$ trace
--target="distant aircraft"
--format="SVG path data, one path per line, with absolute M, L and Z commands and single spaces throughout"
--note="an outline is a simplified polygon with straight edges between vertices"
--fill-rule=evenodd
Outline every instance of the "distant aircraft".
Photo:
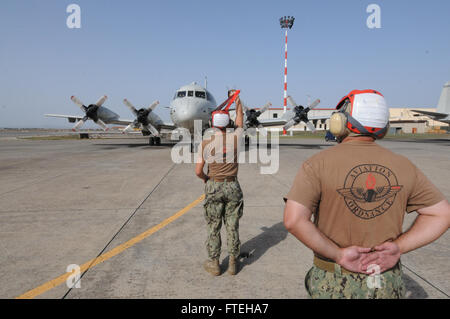
M 421 110 L 411 110 L 414 112 L 422 114 L 427 116 L 436 121 L 450 124 L 450 80 L 443 87 L 440 98 L 438 104 L 436 112 L 425 111 Z M 420 116 L 419 114 L 415 116 Z
M 135 128 L 140 128 L 143 135 L 149 137 L 149 145 L 160 145 L 161 141 L 160 135 L 162 129 L 171 130 L 178 128 L 183 128 L 188 129 L 190 133 L 194 133 L 194 120 L 202 120 L 202 130 L 208 128 L 212 112 L 216 110 L 224 108 L 233 97 L 228 98 L 225 102 L 218 106 L 212 94 L 205 88 L 195 82 L 181 87 L 177 90 L 170 104 L 170 115 L 173 123 L 166 123 L 157 115 L 153 111 L 159 103 L 158 101 L 153 102 L 148 108 L 142 108 L 138 109 L 133 106 L 130 101 L 124 98 L 124 103 L 132 112 L 136 116 L 136 120 L 120 119 L 119 115 L 102 105 L 107 97 L 103 96 L 96 103 L 85 106 L 80 100 L 72 96 L 71 100 L 80 107 L 86 116 L 51 114 L 45 114 L 50 117 L 66 118 L 72 123 L 78 122 L 73 127 L 74 132 L 78 129 L 88 120 L 92 120 L 106 131 L 108 129 L 106 124 L 111 124 L 128 125 L 123 132 L 129 132 Z M 326 119 L 329 117 L 321 116 L 308 118 L 308 112 L 319 104 L 320 100 L 316 100 L 308 107 L 304 107 L 295 103 L 291 97 L 287 99 L 293 107 L 290 111 L 287 111 L 281 118 L 277 119 L 264 120 L 258 121 L 258 117 L 268 109 L 271 104 L 269 103 L 258 111 L 244 107 L 244 117 L 245 129 L 284 125 L 285 130 L 303 121 L 310 129 L 314 131 L 314 126 L 309 120 L 317 120 Z
M 71 96 L 71 100 L 80 107 L 80 108 L 85 114 L 84 116 L 72 115 L 48 114 L 44 115 L 48 117 L 52 117 L 67 118 L 70 123 L 78 122 L 74 126 L 72 130 L 76 131 L 79 128 L 88 120 L 90 119 L 92 120 L 106 131 L 108 129 L 105 123 L 112 124 L 124 124 L 122 123 L 118 123 L 119 115 L 115 113 L 107 108 L 102 106 L 108 97 L 105 95 L 103 96 L 95 103 L 85 107 L 84 103 L 74 96 Z

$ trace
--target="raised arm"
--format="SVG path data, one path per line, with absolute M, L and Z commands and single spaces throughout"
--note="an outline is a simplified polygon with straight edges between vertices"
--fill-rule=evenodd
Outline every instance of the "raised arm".
M 236 119 L 235 123 L 237 127 L 243 128 L 243 110 L 242 103 L 240 100 L 239 96 L 238 96 L 235 101 L 236 107 Z

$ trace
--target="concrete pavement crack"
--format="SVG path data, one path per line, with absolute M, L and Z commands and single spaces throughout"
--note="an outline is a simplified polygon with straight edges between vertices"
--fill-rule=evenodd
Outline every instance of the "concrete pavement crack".
M 432 283 L 417 273 L 409 267 L 402 263 L 403 268 L 404 267 L 416 276 L 423 280 L 424 281 L 432 287 L 444 295 L 448 298 L 450 298 L 450 296 L 442 290 Z
M 113 236 L 104 247 L 98 254 L 94 260 L 91 262 L 94 263 L 96 259 L 104 253 L 109 246 L 114 240 L 130 221 L 135 215 L 139 210 L 141 207 L 160 185 L 164 179 L 168 176 L 171 171 L 175 168 L 176 164 L 172 164 L 172 165 L 168 170 L 163 176 L 157 184 L 147 195 L 144 199 L 132 213 L 120 228 Z M 65 299 L 72 290 L 74 288 L 69 288 L 69 289 L 64 295 L 61 299 Z M 85 274 L 89 271 L 90 267 L 88 267 L 86 271 L 83 272 L 78 280 L 79 282 Z M 75 282 L 74 285 L 72 286 L 75 286 Z

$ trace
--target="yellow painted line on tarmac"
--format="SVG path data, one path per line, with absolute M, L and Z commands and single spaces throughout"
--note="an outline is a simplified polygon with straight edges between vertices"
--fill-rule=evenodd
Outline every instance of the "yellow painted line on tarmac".
M 200 197 L 170 217 L 166 219 L 159 224 L 149 229 L 128 241 L 97 257 L 87 262 L 80 266 L 80 272 L 82 273 L 91 268 L 119 254 L 129 248 L 140 242 L 154 233 L 163 228 L 183 215 L 196 206 L 204 200 L 205 195 L 201 195 Z M 17 299 L 31 299 L 66 282 L 66 281 L 74 272 L 68 272 L 48 282 L 15 298 Z

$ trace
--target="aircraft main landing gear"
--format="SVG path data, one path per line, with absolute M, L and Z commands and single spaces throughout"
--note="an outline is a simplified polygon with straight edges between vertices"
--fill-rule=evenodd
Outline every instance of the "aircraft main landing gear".
M 160 146 L 161 144 L 161 138 L 159 137 L 155 137 L 151 136 L 149 139 L 149 145 L 153 146 L 154 145 Z

